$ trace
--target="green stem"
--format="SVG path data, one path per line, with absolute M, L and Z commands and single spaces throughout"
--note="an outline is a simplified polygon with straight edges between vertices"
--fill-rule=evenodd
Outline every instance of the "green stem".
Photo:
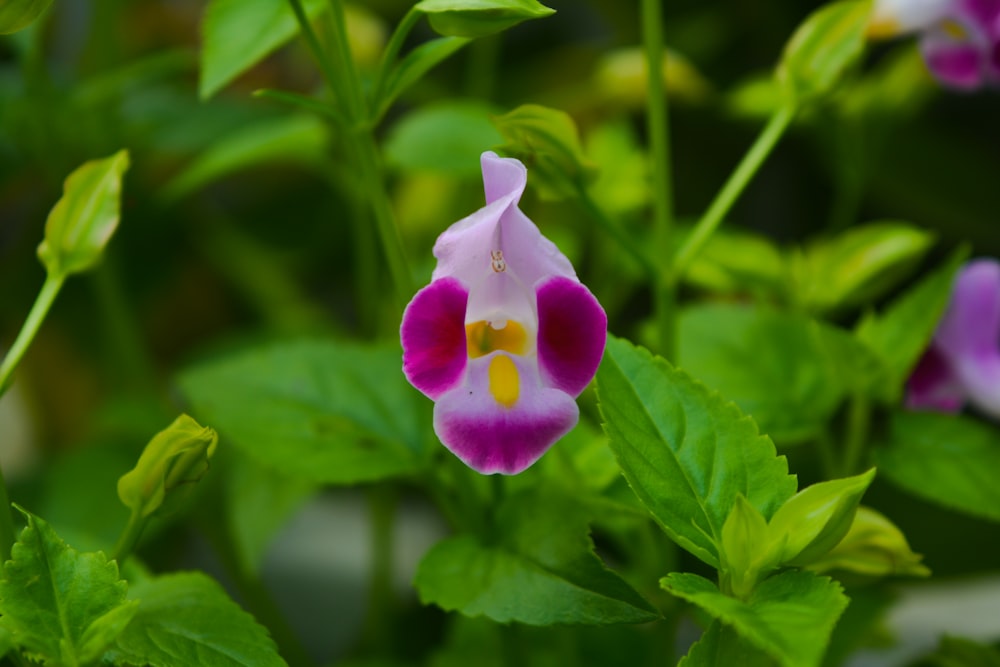
M 347 94 L 339 78 L 334 71 L 329 60 L 318 39 L 300 0 L 288 0 L 299 24 L 300 29 L 322 72 L 327 84 L 337 100 L 343 101 L 347 98 Z
M 857 474 L 868 438 L 871 413 L 871 406 L 867 398 L 860 395 L 853 395 L 849 402 L 847 418 L 847 431 L 843 462 L 843 475 L 848 476 Z
M 136 318 L 130 308 L 112 257 L 105 256 L 102 262 L 90 276 L 96 293 L 96 299 L 105 323 L 108 342 L 113 356 L 113 362 L 121 376 L 131 388 L 149 393 L 155 392 L 157 385 L 155 366 L 144 343 Z
M 371 584 L 364 641 L 369 652 L 385 651 L 389 645 L 391 627 L 388 622 L 393 607 L 392 579 L 393 569 L 394 531 L 398 498 L 394 488 L 383 485 L 371 488 L 368 497 L 372 535 Z
M 0 366 L 0 397 L 9 387 L 13 373 L 37 332 L 51 307 L 64 281 L 64 277 L 48 274 L 46 279 L 26 320 L 14 342 Z
M 299 0 L 289 0 L 306 40 L 322 70 L 329 86 L 334 93 L 347 107 L 347 116 L 352 122 L 349 139 L 356 145 L 361 180 L 366 191 L 364 195 L 371 203 L 379 234 L 400 301 L 400 307 L 408 301 L 413 292 L 412 279 L 379 165 L 378 150 L 368 121 L 361 83 L 348 43 L 345 17 L 341 0 L 330 0 L 336 56 L 332 61 L 319 43 Z
M 390 271 L 400 302 L 400 308 L 407 303 L 415 291 L 412 282 L 412 274 L 409 268 L 402 242 L 383 179 L 379 162 L 378 149 L 370 132 L 363 132 L 356 136 L 357 152 L 360 164 L 360 173 L 367 197 L 375 218 L 376 226 Z
M 128 521 L 113 550 L 111 559 L 118 562 L 119 567 L 135 549 L 146 525 L 147 517 L 142 516 L 141 510 L 134 509 L 131 513 Z
M 371 109 L 378 109 L 381 105 L 381 99 L 392 67 L 395 62 L 403 44 L 406 38 L 423 14 L 412 7 L 397 26 L 385 48 L 377 71 L 371 99 Z
M 647 122 L 652 158 L 652 174 L 654 214 L 654 246 L 667 263 L 664 268 L 667 275 L 671 274 L 670 259 L 672 255 L 672 209 L 673 201 L 668 124 L 668 109 L 663 77 L 663 48 L 661 0 L 642 0 L 641 11 L 642 30 L 647 70 Z M 676 298 L 674 282 L 657 279 L 654 285 L 654 310 L 660 333 L 661 353 L 670 360 L 674 355 L 676 331 L 675 304 Z
M 816 444 L 818 451 L 824 479 L 829 480 L 836 478 L 838 470 L 833 446 L 829 435 L 827 431 L 823 430 L 817 435 Z
M 674 283 L 678 282 L 692 261 L 702 249 L 752 178 L 762 165 L 792 121 L 796 111 L 794 107 L 789 105 L 781 108 L 772 116 L 768 123 L 696 225 L 677 254 L 674 264 L 672 277 Z
M 640 265 L 650 279 L 656 279 L 659 274 L 657 267 L 641 248 L 623 228 L 613 220 L 607 214 L 594 200 L 590 193 L 583 187 L 579 187 L 577 200 L 589 217 L 631 257 Z
M 48 274 L 44 283 L 17 337 L 0 366 L 0 397 L 4 394 L 11 384 L 13 374 L 31 343 L 57 296 L 64 281 L 64 277 Z M 9 556 L 16 538 L 10 502 L 1 468 L 0 471 L 0 551 L 4 560 Z
M 356 123 L 367 122 L 367 111 L 360 76 L 351 53 L 348 39 L 345 13 L 342 0 L 330 0 L 331 11 L 330 13 L 334 30 L 333 40 L 339 68 L 346 86 L 346 90 L 348 109 L 348 116 Z

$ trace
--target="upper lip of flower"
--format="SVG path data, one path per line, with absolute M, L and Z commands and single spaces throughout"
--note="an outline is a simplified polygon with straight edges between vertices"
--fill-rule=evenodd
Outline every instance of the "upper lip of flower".
M 483 473 L 517 473 L 532 464 L 551 445 L 575 425 L 579 414 L 574 399 L 589 384 L 600 362 L 606 337 L 606 315 L 594 297 L 578 280 L 570 262 L 517 207 L 527 179 L 527 171 L 519 161 L 486 152 L 482 157 L 486 206 L 452 225 L 440 236 L 433 250 L 438 260 L 431 284 L 419 291 L 407 307 L 401 327 L 405 374 L 412 384 L 436 402 L 434 427 L 442 442 L 471 467 Z

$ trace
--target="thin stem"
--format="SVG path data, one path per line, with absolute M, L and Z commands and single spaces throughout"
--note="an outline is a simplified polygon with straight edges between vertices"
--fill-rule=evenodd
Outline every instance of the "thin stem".
M 128 521 L 120 536 L 112 553 L 112 560 L 117 560 L 119 568 L 125 560 L 135 549 L 146 525 L 147 521 L 147 517 L 143 517 L 140 510 L 134 509 L 131 513 Z
M 414 292 L 412 276 L 386 189 L 379 164 L 378 148 L 371 133 L 366 131 L 356 136 L 357 152 L 360 164 L 360 175 L 375 218 L 376 226 L 396 289 L 400 302 L 400 307 L 408 302 Z
M 310 21 L 303 7 L 301 0 L 288 0 L 299 24 L 300 29 L 322 72 L 327 84 L 337 99 L 342 101 L 347 99 L 347 94 L 341 81 L 334 71 L 328 58 L 313 29 Z
M 377 71 L 371 99 L 371 108 L 376 109 L 380 107 L 382 95 L 391 69 L 397 58 L 405 39 L 419 20 L 422 14 L 412 6 L 397 26 L 385 48 Z
M 26 320 L 3 362 L 0 366 L 0 397 L 9 387 L 13 373 L 33 339 L 51 307 L 64 281 L 64 277 L 48 274 L 46 279 Z
M 4 394 L 11 384 L 13 374 L 31 343 L 57 296 L 64 281 L 64 276 L 56 276 L 49 273 L 17 337 L 0 366 L 0 397 Z M 5 561 L 9 555 L 16 538 L 11 510 L 11 506 L 1 468 L 0 469 L 0 553 Z
M 345 82 L 348 108 L 348 116 L 357 123 L 367 120 L 367 111 L 360 76 L 351 53 L 347 33 L 346 19 L 342 0 L 330 0 L 331 10 L 330 14 L 333 22 L 334 32 L 333 39 L 339 66 Z
M 395 489 L 382 485 L 371 489 L 368 496 L 372 536 L 371 583 L 364 642 L 371 651 L 384 650 L 388 644 L 390 628 L 387 627 L 393 603 L 392 583 L 394 542 L 394 531 L 398 498 Z
M 792 121 L 796 111 L 793 106 L 784 106 L 771 117 L 768 123 L 696 225 L 677 254 L 673 268 L 673 282 L 678 282 L 692 261 L 702 249 L 745 188 L 762 165 Z
M 662 30 L 661 0 L 642 0 L 641 15 L 643 38 L 647 68 L 647 122 L 652 158 L 652 174 L 654 214 L 655 246 L 661 256 L 667 258 L 666 272 L 670 274 L 670 259 L 672 255 L 672 210 L 673 200 L 668 127 L 668 109 L 663 78 L 663 62 L 664 48 Z M 674 357 L 675 337 L 675 286 L 671 281 L 657 280 L 654 284 L 654 310 L 660 333 L 661 353 L 668 358 Z
M 641 266 L 650 279 L 657 279 L 659 269 L 625 230 L 613 220 L 606 213 L 594 200 L 590 193 L 583 187 L 579 187 L 578 192 L 578 202 L 591 219 Z
M 871 406 L 867 398 L 860 395 L 853 395 L 849 401 L 847 419 L 847 430 L 843 462 L 843 476 L 849 476 L 857 473 L 867 441 L 870 426 Z
M 816 443 L 818 451 L 824 479 L 828 480 L 833 479 L 837 476 L 837 466 L 833 447 L 829 433 L 823 429 L 817 436 Z

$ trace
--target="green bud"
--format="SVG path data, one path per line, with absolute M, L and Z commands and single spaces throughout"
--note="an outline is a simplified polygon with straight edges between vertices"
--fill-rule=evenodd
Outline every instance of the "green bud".
M 134 469 L 122 476 L 118 482 L 118 494 L 124 504 L 142 517 L 147 517 L 161 507 L 167 494 L 182 485 L 196 483 L 209 468 L 209 461 L 216 448 L 218 437 L 213 429 L 201 426 L 187 414 L 182 414 L 168 427 L 153 437 L 142 453 Z
M 108 158 L 87 162 L 69 175 L 64 184 L 64 193 L 50 213 L 45 226 L 45 237 L 38 249 L 38 256 L 50 275 L 61 277 L 87 270 L 97 263 L 104 248 L 117 227 L 120 215 L 120 198 L 122 177 L 129 164 L 129 152 L 122 150 Z
M 534 104 L 525 104 L 502 116 L 493 118 L 493 122 L 507 142 L 500 149 L 525 163 L 544 198 L 555 199 L 577 196 L 579 189 L 596 175 L 596 167 L 585 158 L 576 125 L 571 116 L 562 111 Z
M 901 530 L 883 515 L 868 507 L 859 506 L 854 520 L 848 533 L 831 551 L 807 566 L 811 570 L 822 573 L 835 570 L 848 571 L 867 576 L 903 575 L 924 577 L 930 575 L 930 570 L 921 563 L 922 556 L 913 552 Z
M 471 38 L 482 37 L 502 31 L 526 20 L 545 17 L 556 12 L 534 0 L 423 0 L 415 5 L 414 9 L 425 13 L 432 28 L 441 35 Z
M 767 522 L 763 515 L 740 493 L 723 526 L 721 536 L 722 568 L 723 585 L 728 587 L 735 596 L 741 599 L 747 599 L 760 577 L 768 572 L 776 566 L 776 550 L 770 539 Z
M 830 94 L 846 72 L 859 61 L 863 55 L 866 42 L 865 37 L 870 11 L 870 3 L 860 0 L 841 0 L 824 6 L 812 13 L 798 28 L 786 46 L 776 73 L 778 80 L 792 100 L 797 103 L 804 102 Z
M 16 32 L 29 26 L 51 4 L 51 0 L 0 0 L 0 34 L 6 34 Z
M 778 562 L 783 565 L 806 565 L 817 560 L 838 544 L 848 532 L 854 520 L 858 505 L 862 496 L 875 476 L 874 468 L 865 473 L 852 477 L 814 484 L 801 491 L 787 501 L 773 516 L 768 527 L 771 541 L 783 544 L 778 557 Z

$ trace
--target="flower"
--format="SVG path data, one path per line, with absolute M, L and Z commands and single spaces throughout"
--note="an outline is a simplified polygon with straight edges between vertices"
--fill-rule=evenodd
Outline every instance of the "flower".
M 908 380 L 906 403 L 908 408 L 957 413 L 967 401 L 991 417 L 1000 418 L 1000 263 L 994 260 L 981 259 L 967 263 L 957 276 L 948 306 L 929 347 Z
M 955 89 L 972 90 L 987 85 L 1000 83 L 1000 0 L 877 0 L 869 27 L 869 36 L 886 36 L 915 31 L 922 32 L 920 47 L 928 67 L 940 82 Z
M 956 0 L 875 0 L 867 31 L 868 36 L 872 38 L 886 38 L 924 30 L 945 17 Z
M 605 348 L 607 321 L 605 312 L 590 291 L 580 283 L 569 261 L 517 207 L 527 181 L 527 170 L 520 161 L 485 152 L 481 161 L 487 206 L 450 226 L 438 239 L 433 250 L 438 262 L 430 283 L 415 295 L 404 312 L 400 333 L 403 350 L 403 370 L 410 383 L 434 401 L 434 429 L 442 443 L 462 461 L 482 474 L 515 474 L 529 467 L 555 442 L 575 426 L 579 414 L 575 399 L 593 379 Z

